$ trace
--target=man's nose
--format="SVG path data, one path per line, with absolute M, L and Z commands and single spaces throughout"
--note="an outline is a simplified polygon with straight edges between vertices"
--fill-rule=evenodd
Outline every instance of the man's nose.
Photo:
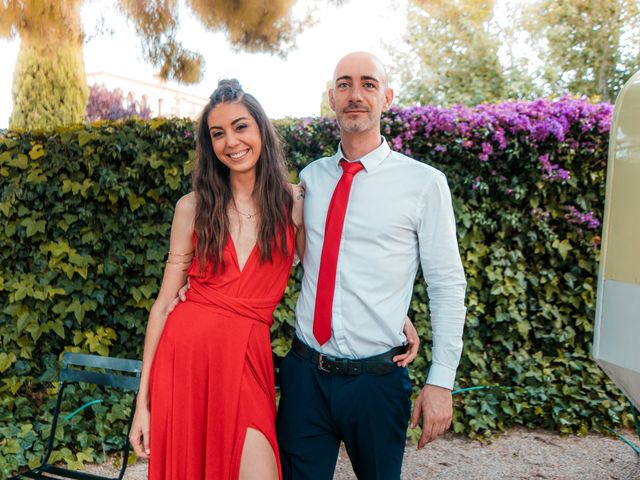
M 362 91 L 360 87 L 356 85 L 350 90 L 350 94 L 349 99 L 354 102 L 358 102 L 362 100 Z

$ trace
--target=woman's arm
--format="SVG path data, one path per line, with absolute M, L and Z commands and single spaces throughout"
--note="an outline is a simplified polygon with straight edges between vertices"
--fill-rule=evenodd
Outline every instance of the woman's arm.
M 145 337 L 141 376 L 134 419 L 129 437 L 131 443 L 138 457 L 146 458 L 149 454 L 149 374 L 157 346 L 172 304 L 177 295 L 178 291 L 185 283 L 187 276 L 187 272 L 194 255 L 192 240 L 193 224 L 195 213 L 195 194 L 191 193 L 181 198 L 177 203 L 171 229 L 170 246 L 169 253 L 159 293 L 150 311 Z
M 302 261 L 304 256 L 305 246 L 304 212 L 304 188 L 300 185 L 291 184 L 291 191 L 293 199 L 292 217 L 295 228 L 295 248 L 297 257 Z

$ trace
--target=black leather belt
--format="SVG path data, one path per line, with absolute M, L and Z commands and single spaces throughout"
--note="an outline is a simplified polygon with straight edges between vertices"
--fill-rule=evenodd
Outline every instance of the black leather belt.
M 318 369 L 324 372 L 341 375 L 357 375 L 362 373 L 381 374 L 389 373 L 398 368 L 399 368 L 392 360 L 394 356 L 406 353 L 406 346 L 402 346 L 396 347 L 382 354 L 362 359 L 354 359 L 338 358 L 326 355 L 316 351 L 298 339 L 294 337 L 292 348 L 296 353 L 305 359 L 316 365 Z

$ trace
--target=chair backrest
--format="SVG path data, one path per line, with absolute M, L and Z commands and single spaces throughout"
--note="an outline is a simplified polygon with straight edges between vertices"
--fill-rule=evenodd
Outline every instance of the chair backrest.
M 142 363 L 138 360 L 116 358 L 69 352 L 65 352 L 62 359 L 63 367 L 60 373 L 60 380 L 67 382 L 84 382 L 102 385 L 137 392 L 139 384 L 139 379 Z M 124 375 L 120 373 L 112 373 L 100 372 L 72 367 L 81 367 L 96 368 L 118 372 L 128 373 L 134 375 Z
M 64 352 L 62 359 L 62 368 L 59 376 L 61 383 L 52 423 L 52 432 L 50 436 L 44 462 L 47 462 L 52 450 L 63 393 L 67 384 L 72 383 L 84 383 L 104 386 L 133 392 L 134 396 L 131 405 L 131 414 L 128 420 L 126 435 L 124 437 L 124 459 L 119 477 L 121 479 L 125 472 L 130 445 L 127 439 L 135 409 L 135 400 L 138 390 L 142 364 L 141 360 L 126 359 L 79 353 L 71 352 Z M 99 400 L 95 400 L 79 407 L 76 411 L 64 418 L 67 420 L 93 404 L 102 402 Z M 73 479 L 74 472 L 64 469 L 58 469 L 47 465 L 46 470 L 56 470 L 62 477 L 64 473 Z
M 127 460 L 130 446 L 128 441 L 128 437 L 135 408 L 135 400 L 138 391 L 142 362 L 138 360 L 125 359 L 70 352 L 64 352 L 62 359 L 62 367 L 59 378 L 61 382 L 53 415 L 51 428 L 43 460 L 40 466 L 11 478 L 11 480 L 24 478 L 41 479 L 52 479 L 51 474 L 64 478 L 97 480 L 101 479 L 110 480 L 110 477 L 103 477 L 96 475 L 91 475 L 59 467 L 48 463 L 53 448 L 63 395 L 66 387 L 69 383 L 84 383 L 116 388 L 134 393 L 131 403 L 131 412 L 128 419 L 126 432 L 123 436 L 123 460 L 118 479 L 122 479 L 127 466 Z M 91 405 L 103 402 L 99 399 L 86 403 L 64 418 L 68 420 Z

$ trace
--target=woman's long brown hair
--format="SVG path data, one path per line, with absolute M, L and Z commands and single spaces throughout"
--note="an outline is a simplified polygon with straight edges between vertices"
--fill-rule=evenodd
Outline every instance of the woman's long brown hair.
M 232 196 L 229 180 L 229 169 L 216 156 L 213 149 L 207 119 L 211 110 L 221 103 L 236 102 L 245 106 L 258 125 L 262 142 L 262 150 L 256 166 L 256 177 L 253 195 L 256 199 L 259 223 L 257 240 L 261 261 L 270 261 L 277 252 L 285 258 L 288 249 L 294 247 L 287 244 L 286 226 L 291 222 L 292 197 L 288 182 L 288 175 L 285 158 L 280 139 L 259 102 L 251 95 L 244 92 L 237 80 L 220 80 L 217 88 L 213 93 L 198 122 L 196 137 L 196 160 L 192 178 L 192 187 L 197 199 L 194 227 L 196 236 L 196 250 L 199 272 L 207 271 L 207 264 L 211 264 L 214 272 L 223 264 L 223 251 L 230 230 L 227 212 Z

